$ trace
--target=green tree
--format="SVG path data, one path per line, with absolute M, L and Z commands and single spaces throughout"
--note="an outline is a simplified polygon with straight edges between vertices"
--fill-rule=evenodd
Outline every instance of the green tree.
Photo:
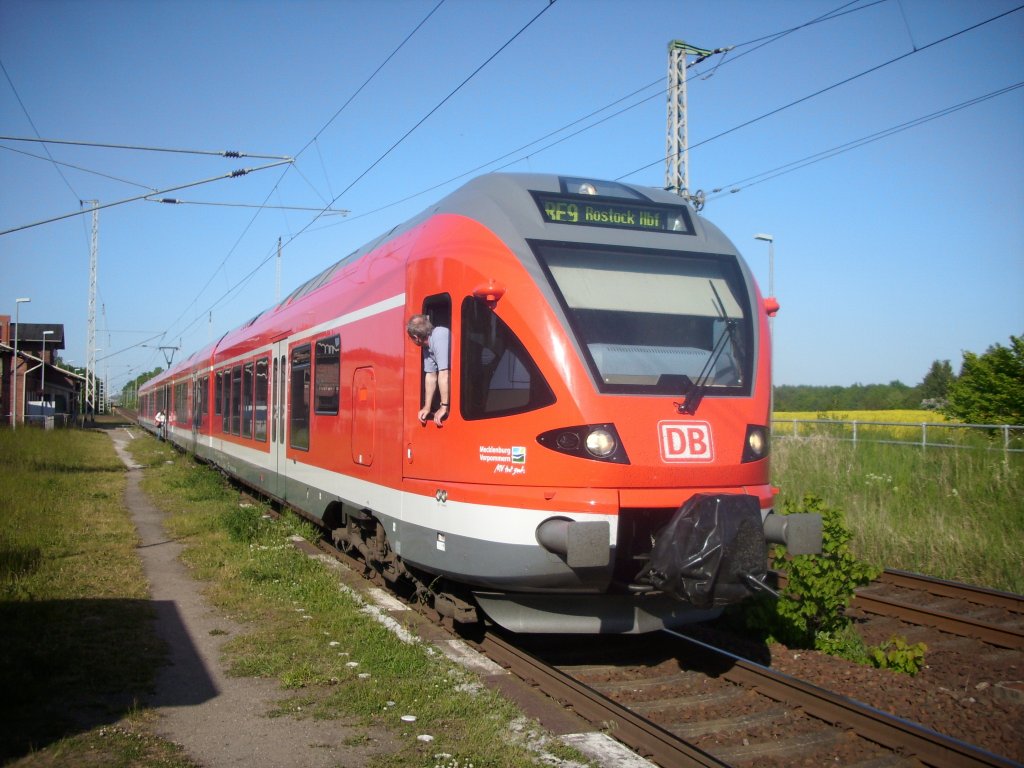
M 971 423 L 1002 424 L 1024 424 L 1024 336 L 1011 336 L 1009 348 L 996 343 L 980 356 L 970 352 L 964 352 L 960 375 L 951 385 L 948 392 L 948 402 L 943 411 L 953 419 Z
M 922 399 L 933 401 L 946 401 L 949 389 L 956 379 L 949 360 L 935 360 L 931 366 L 918 388 Z

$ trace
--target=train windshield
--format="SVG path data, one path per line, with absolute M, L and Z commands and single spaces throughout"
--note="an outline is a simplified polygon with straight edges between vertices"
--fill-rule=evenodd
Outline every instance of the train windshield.
M 752 376 L 752 325 L 749 295 L 735 256 L 657 251 L 638 251 L 571 244 L 534 243 L 535 250 L 602 392 L 679 395 L 689 380 L 706 388 L 706 395 L 749 395 Z

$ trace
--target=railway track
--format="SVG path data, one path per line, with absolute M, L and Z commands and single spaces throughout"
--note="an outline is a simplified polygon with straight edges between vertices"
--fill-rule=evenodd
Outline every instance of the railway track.
M 632 748 L 662 766 L 787 766 L 793 764 L 863 766 L 1014 766 L 1014 762 L 755 663 L 740 658 L 679 633 L 666 632 L 653 643 L 630 644 L 620 653 L 604 638 L 595 653 L 572 651 L 567 659 L 564 647 L 532 655 L 515 644 L 490 635 L 480 646 L 486 654 Z
M 909 768 L 913 766 L 1013 768 L 1016 762 L 727 652 L 680 633 L 666 632 L 653 636 L 622 638 L 557 638 L 553 646 L 529 650 L 536 638 L 508 640 L 491 632 L 471 642 L 483 654 L 553 702 L 661 766 L 716 766 L 734 768 L 829 764 L 870 768 Z M 923 582 L 915 577 L 895 573 L 884 583 L 904 589 Z M 322 543 L 321 548 L 360 572 L 363 563 Z M 945 599 L 961 599 L 948 583 L 925 579 Z M 570 733 L 571 727 L 555 728 L 554 733 Z M 509 685 L 489 681 L 505 690 Z
M 1024 597 L 1018 595 L 961 584 L 896 570 L 886 570 L 872 585 L 858 590 L 851 608 L 867 613 L 891 617 L 958 635 L 977 639 L 995 646 L 1019 651 L 1024 649 Z

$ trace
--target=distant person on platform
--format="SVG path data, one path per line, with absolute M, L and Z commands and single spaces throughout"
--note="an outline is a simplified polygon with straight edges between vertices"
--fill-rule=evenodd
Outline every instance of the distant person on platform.
M 158 437 L 162 439 L 165 437 L 165 428 L 166 418 L 162 410 L 158 410 L 155 419 Z
M 438 409 L 433 412 L 433 421 L 439 428 L 449 413 L 450 397 L 450 330 L 444 327 L 435 327 L 426 315 L 418 314 L 409 318 L 406 331 L 409 337 L 422 351 L 424 378 L 424 398 L 418 417 L 421 424 L 425 424 L 431 413 L 435 393 L 439 393 L 440 401 Z

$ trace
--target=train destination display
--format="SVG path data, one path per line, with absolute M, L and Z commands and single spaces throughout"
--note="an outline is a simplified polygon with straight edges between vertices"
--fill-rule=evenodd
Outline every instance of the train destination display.
M 688 211 L 684 206 L 664 206 L 637 204 L 619 201 L 597 201 L 578 196 L 535 193 L 535 198 L 545 222 L 589 226 L 599 226 L 694 235 Z

